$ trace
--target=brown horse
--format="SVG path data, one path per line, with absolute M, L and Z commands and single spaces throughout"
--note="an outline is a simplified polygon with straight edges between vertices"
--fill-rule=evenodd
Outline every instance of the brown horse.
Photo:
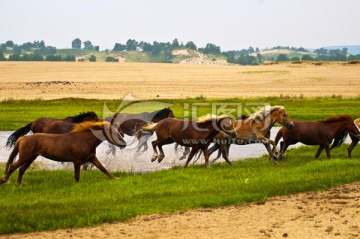
M 131 136 L 135 136 L 140 129 L 145 126 L 152 122 L 152 123 L 156 123 L 163 119 L 168 118 L 174 118 L 175 116 L 170 108 L 166 108 L 152 112 L 145 112 L 138 114 L 121 113 L 117 113 L 104 119 L 114 125 L 118 129 L 120 133 L 125 134 Z M 142 147 L 144 147 L 143 152 L 148 149 L 147 141 L 151 134 L 142 134 L 142 138 L 139 139 L 139 143 L 137 147 L 137 152 L 139 152 Z
M 20 185 L 24 173 L 35 159 L 40 155 L 52 160 L 62 162 L 74 162 L 75 178 L 76 182 L 78 182 L 80 177 L 80 166 L 86 162 L 90 162 L 92 163 L 110 178 L 116 178 L 108 172 L 100 162 L 96 156 L 96 148 L 102 141 L 106 140 L 112 144 L 122 148 L 126 146 L 126 144 L 119 132 L 107 122 L 92 122 L 88 121 L 80 124 L 76 124 L 74 130 L 65 134 L 53 134 L 39 133 L 22 137 L 18 139 L 14 148 L 10 155 L 6 165 L 5 176 L 0 180 L 0 184 L 5 183 L 13 172 L 20 167 L 17 180 L 17 184 Z M 19 154 L 19 159 L 14 162 L 14 160 L 17 154 Z
M 353 136 L 358 138 L 360 133 L 359 128 L 355 124 L 353 120 L 349 115 L 344 115 L 337 117 L 335 116 L 321 121 L 313 122 L 294 122 L 294 126 L 291 130 L 284 127 L 281 128 L 277 134 L 275 140 L 275 146 L 282 137 L 284 139 L 280 144 L 279 158 L 281 159 L 288 146 L 300 142 L 306 145 L 320 145 L 315 155 L 315 158 L 318 158 L 324 148 L 329 159 L 330 157 L 330 150 L 329 146 L 335 137 L 339 137 L 345 131 L 349 132 Z
M 336 137 L 335 138 L 333 144 L 330 149 L 330 150 L 341 145 L 345 140 L 349 132 L 345 131 L 341 134 L 340 134 Z M 350 137 L 352 141 L 348 148 L 348 157 L 351 158 L 351 155 L 352 151 L 359 141 L 359 138 L 352 134 L 350 134 Z M 358 118 L 354 120 L 354 124 L 359 128 L 360 126 L 360 118 Z
M 79 123 L 87 121 L 99 121 L 98 117 L 95 112 L 85 112 L 87 113 L 82 113 L 76 116 L 73 116 L 67 117 L 63 119 L 47 118 L 43 117 L 36 120 L 21 128 L 17 130 L 12 134 L 11 134 L 7 140 L 6 145 L 8 147 L 12 147 L 20 137 L 25 135 L 29 132 L 31 131 L 34 133 L 42 133 L 48 130 L 50 124 L 56 121 L 59 121 L 75 123 Z M 57 133 L 62 133 L 60 132 L 53 132 L 54 130 L 50 132 Z
M 185 168 L 198 150 L 202 150 L 205 158 L 205 165 L 209 167 L 208 147 L 218 133 L 222 131 L 235 138 L 236 133 L 229 118 L 225 115 L 220 116 L 208 115 L 203 117 L 202 117 L 195 121 L 175 119 L 169 118 L 162 120 L 155 124 L 152 124 L 142 128 L 142 131 L 139 132 L 137 136 L 139 137 L 143 131 L 156 132 L 157 138 L 152 144 L 154 151 L 151 161 L 158 159 L 158 162 L 161 162 L 165 156 L 162 146 L 168 144 L 175 142 L 182 146 L 193 147 L 184 166 Z M 160 155 L 158 153 L 156 147 L 159 147 Z
M 270 149 L 270 144 L 275 146 L 275 143 L 269 139 L 270 135 L 270 131 L 273 126 L 276 122 L 283 125 L 287 128 L 291 128 L 293 124 L 288 114 L 283 106 L 274 106 L 270 107 L 265 107 L 256 112 L 247 118 L 243 116 L 233 122 L 234 128 L 236 129 L 237 137 L 231 140 L 227 140 L 229 137 L 221 132 L 216 136 L 214 140 L 215 144 L 209 150 L 209 155 L 216 151 L 220 149 L 218 156 L 212 161 L 215 162 L 220 156 L 220 152 L 228 164 L 231 165 L 231 163 L 228 158 L 229 150 L 231 143 L 242 145 L 257 143 L 262 143 L 266 148 L 268 152 L 271 159 L 276 159 L 271 148 Z

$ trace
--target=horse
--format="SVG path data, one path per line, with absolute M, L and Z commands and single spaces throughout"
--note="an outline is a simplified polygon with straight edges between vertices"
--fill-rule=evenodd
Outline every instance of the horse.
M 125 147 L 126 143 L 118 131 L 107 122 L 96 122 L 88 121 L 76 125 L 71 132 L 63 134 L 53 134 L 39 133 L 20 137 L 17 141 L 13 150 L 10 155 L 6 164 L 5 175 L 0 181 L 0 184 L 5 183 L 14 171 L 20 167 L 17 180 L 17 184 L 20 185 L 22 181 L 22 177 L 24 173 L 35 159 L 40 155 L 54 161 L 65 162 L 73 162 L 76 182 L 78 182 L 80 178 L 80 166 L 86 162 L 90 162 L 94 165 L 111 179 L 116 178 L 111 174 L 110 174 L 100 162 L 96 156 L 96 148 L 102 141 L 106 140 L 112 144 L 121 148 Z M 19 154 L 19 159 L 14 162 L 14 158 Z
M 209 144 L 213 141 L 213 139 L 221 130 L 232 137 L 236 137 L 236 133 L 229 118 L 225 115 L 218 116 L 214 115 L 207 115 L 195 120 L 183 120 L 172 118 L 163 119 L 157 123 L 151 124 L 142 128 L 137 135 L 138 139 L 140 137 L 143 131 L 156 132 L 157 139 L 152 142 L 154 153 L 151 159 L 152 163 L 157 159 L 159 163 L 162 161 L 165 156 L 162 147 L 164 144 L 177 143 L 182 146 L 193 147 L 184 166 L 185 168 L 198 150 L 202 150 L 205 158 L 205 163 L 206 167 L 210 166 L 209 162 L 208 149 Z M 159 147 L 160 154 L 158 154 L 156 147 Z
M 75 123 L 79 123 L 87 121 L 97 121 L 99 120 L 97 114 L 94 112 L 86 112 L 80 114 L 76 116 L 70 116 L 63 119 L 49 118 L 44 117 L 36 119 L 36 120 L 17 130 L 9 136 L 6 143 L 6 147 L 7 147 L 11 148 L 16 142 L 20 137 L 26 135 L 28 132 L 32 131 L 34 133 L 43 133 L 48 128 L 50 124 L 56 121 L 70 122 Z
M 359 128 L 355 124 L 352 118 L 348 115 L 344 115 L 340 116 L 334 116 L 327 119 L 315 122 L 294 122 L 294 125 L 292 129 L 288 129 L 283 126 L 278 132 L 275 139 L 275 146 L 282 137 L 283 141 L 280 143 L 280 147 L 279 158 L 281 159 L 288 146 L 300 142 L 306 145 L 320 145 L 315 155 L 316 160 L 320 155 L 324 148 L 328 159 L 331 157 L 330 152 L 329 146 L 335 137 L 336 138 L 342 136 L 344 131 L 348 132 L 355 137 L 358 138 L 360 133 Z
M 138 131 L 143 127 L 147 125 L 152 122 L 152 123 L 156 123 L 163 119 L 168 118 L 173 118 L 175 117 L 172 110 L 170 108 L 166 108 L 152 112 L 145 112 L 138 114 L 121 113 L 117 113 L 104 119 L 114 125 L 123 135 L 135 136 Z M 139 141 L 136 152 L 140 152 L 141 148 L 144 147 L 143 152 L 145 152 L 148 148 L 147 141 L 151 134 L 143 134 Z
M 286 128 L 290 128 L 293 127 L 293 123 L 291 119 L 286 111 L 285 107 L 281 106 L 273 106 L 271 107 L 264 107 L 248 117 L 243 115 L 239 118 L 233 122 L 234 128 L 236 129 L 237 137 L 234 139 L 229 139 L 228 136 L 220 132 L 214 139 L 215 144 L 209 149 L 209 155 L 210 155 L 217 150 L 219 150 L 218 156 L 212 161 L 215 162 L 222 155 L 228 164 L 231 165 L 231 163 L 228 157 L 229 150 L 231 143 L 239 145 L 243 145 L 257 143 L 262 143 L 267 150 L 271 159 L 276 160 L 273 162 L 277 163 L 276 158 L 270 146 L 271 145 L 275 146 L 275 142 L 270 139 L 270 131 L 273 126 L 276 122 L 282 125 Z
M 348 134 L 349 133 L 345 130 L 336 137 L 335 138 L 333 143 L 330 149 L 330 150 L 341 145 L 345 140 Z M 351 134 L 350 133 L 350 137 L 352 141 L 348 148 L 348 157 L 351 158 L 351 153 L 352 151 L 359 141 L 359 138 Z M 360 125 L 360 118 L 358 118 L 354 120 L 354 123 L 359 129 Z

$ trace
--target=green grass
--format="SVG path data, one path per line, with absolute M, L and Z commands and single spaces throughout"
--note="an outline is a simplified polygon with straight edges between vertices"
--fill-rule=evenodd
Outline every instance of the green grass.
M 252 108 L 263 104 L 282 105 L 286 107 L 288 113 L 294 121 L 310 121 L 321 120 L 335 115 L 348 114 L 355 118 L 360 117 L 358 106 L 360 103 L 360 98 L 341 98 L 341 96 L 336 96 L 329 98 L 305 98 L 293 96 L 289 96 L 258 98 L 208 99 L 200 96 L 199 97 L 173 100 L 166 100 L 146 101 L 136 102 L 122 109 L 122 112 L 134 113 L 138 113 L 146 111 L 151 112 L 162 108 L 166 106 L 170 106 L 176 117 L 181 118 L 195 116 L 200 116 L 209 113 L 225 113 L 223 112 L 212 112 L 212 107 L 226 106 L 230 114 L 237 116 L 243 113 L 251 113 Z M 19 128 L 40 117 L 47 117 L 62 118 L 73 115 L 77 115 L 81 112 L 90 111 L 95 111 L 101 118 L 109 115 L 103 115 L 103 107 L 105 102 L 110 111 L 115 112 L 121 102 L 120 100 L 103 100 L 70 98 L 65 99 L 51 100 L 32 100 L 28 101 L 22 100 L 6 100 L 0 102 L 0 130 L 14 130 Z M 239 110 L 233 113 L 232 110 Z
M 0 186 L 0 234 L 83 227 L 95 225 L 100 223 L 116 221 L 126 221 L 138 215 L 143 215 L 155 213 L 168 213 L 198 208 L 215 207 L 229 205 L 237 205 L 252 202 L 262 202 L 273 196 L 292 194 L 307 191 L 316 191 L 360 180 L 360 163 L 358 150 L 354 150 L 353 159 L 346 159 L 346 144 L 332 152 L 333 159 L 326 159 L 324 154 L 317 160 L 313 159 L 316 147 L 304 147 L 297 149 L 288 150 L 286 160 L 280 162 L 280 168 L 269 161 L 267 156 L 235 162 L 232 167 L 224 163 L 215 164 L 210 168 L 206 168 L 202 165 L 185 169 L 177 168 L 145 174 L 115 173 L 119 180 L 110 180 L 98 170 L 81 172 L 81 178 L 79 183 L 75 183 L 73 171 L 60 170 L 54 171 L 30 170 L 25 173 L 22 186 L 15 186 L 16 175 L 12 175 L 9 183 Z M 0 168 L 0 175 L 5 172 Z

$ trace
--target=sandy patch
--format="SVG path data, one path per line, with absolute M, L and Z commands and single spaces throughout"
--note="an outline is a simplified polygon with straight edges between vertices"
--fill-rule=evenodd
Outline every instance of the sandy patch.
M 45 232 L 4 236 L 0 238 L 120 238 L 124 237 L 129 238 L 300 238 L 360 238 L 360 182 L 346 185 L 322 192 L 311 192 L 287 196 L 271 198 L 264 203 L 255 203 L 238 206 L 224 207 L 212 209 L 202 209 L 171 214 L 159 214 L 139 217 L 130 222 L 105 224 L 96 227 L 79 229 L 69 229 Z

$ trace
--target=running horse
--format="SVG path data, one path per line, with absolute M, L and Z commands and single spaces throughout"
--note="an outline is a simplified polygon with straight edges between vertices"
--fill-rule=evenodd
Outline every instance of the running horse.
M 282 127 L 278 132 L 275 139 L 275 146 L 282 137 L 284 139 L 280 144 L 279 158 L 281 158 L 288 147 L 290 145 L 300 142 L 306 145 L 320 145 L 315 155 L 317 159 L 325 148 L 327 158 L 331 158 L 329 146 L 333 140 L 338 138 L 343 138 L 344 132 L 348 132 L 351 136 L 359 140 L 360 134 L 359 127 L 355 124 L 353 119 L 348 115 L 343 115 L 341 116 L 334 116 L 324 120 L 315 122 L 294 122 L 294 127 L 291 129 L 289 129 Z M 341 144 L 344 141 L 337 141 L 335 140 L 332 148 L 333 148 Z
M 135 136 L 140 129 L 145 126 L 152 122 L 152 123 L 156 123 L 163 119 L 168 118 L 173 118 L 175 117 L 172 110 L 169 108 L 166 108 L 152 112 L 145 112 L 138 114 L 121 113 L 117 113 L 106 118 L 104 120 L 109 122 L 115 126 L 119 131 L 122 135 Z M 140 152 L 140 148 L 144 147 L 143 152 L 148 149 L 147 141 L 151 134 L 146 134 L 145 132 L 139 140 L 137 148 L 137 152 Z
M 80 166 L 86 162 L 90 162 L 94 165 L 111 179 L 116 178 L 111 174 L 110 174 L 100 162 L 96 156 L 96 148 L 102 141 L 106 140 L 110 143 L 121 148 L 125 147 L 126 143 L 118 131 L 107 122 L 97 122 L 87 121 L 87 122 L 76 124 L 74 128 L 71 132 L 63 134 L 53 134 L 39 133 L 20 137 L 17 141 L 13 150 L 10 155 L 6 164 L 5 175 L 0 181 L 0 184 L 5 183 L 14 171 L 20 167 L 16 184 L 21 185 L 23 175 L 28 168 L 36 158 L 40 155 L 54 161 L 65 162 L 74 162 L 75 179 L 77 183 L 80 178 Z M 14 163 L 14 159 L 19 153 L 19 158 Z
M 330 149 L 330 150 L 341 145 L 345 140 L 348 134 L 349 133 L 345 130 L 336 137 L 335 138 L 333 143 Z M 359 141 L 359 138 L 352 134 L 350 134 L 350 137 L 352 141 L 348 148 L 348 157 L 351 158 L 351 155 L 352 151 Z M 360 125 L 360 118 L 358 118 L 354 120 L 354 123 L 359 129 Z
M 270 131 L 274 124 L 278 123 L 289 129 L 293 127 L 293 123 L 286 110 L 284 106 L 272 106 L 270 107 L 264 107 L 259 110 L 248 117 L 242 115 L 238 120 L 233 121 L 233 125 L 236 130 L 237 136 L 235 139 L 229 139 L 227 135 L 226 135 L 221 132 L 216 136 L 214 140 L 215 144 L 209 149 L 209 155 L 210 155 L 217 150 L 219 150 L 218 156 L 212 161 L 214 162 L 222 155 L 226 162 L 230 165 L 232 164 L 228 158 L 229 150 L 231 143 L 242 145 L 258 143 L 262 143 L 267 150 L 271 159 L 276 163 L 277 159 L 273 152 L 270 146 L 276 147 L 274 141 L 270 139 Z
M 169 118 L 162 120 L 157 123 L 143 127 L 141 131 L 138 132 L 137 137 L 139 138 L 143 132 L 156 132 L 157 138 L 156 140 L 152 142 L 154 153 L 151 160 L 153 163 L 156 159 L 160 163 L 165 156 L 162 146 L 166 144 L 177 143 L 182 146 L 193 147 L 184 166 L 185 168 L 198 150 L 202 150 L 205 158 L 205 164 L 208 168 L 210 166 L 209 162 L 208 147 L 218 133 L 223 132 L 234 137 L 237 135 L 230 119 L 225 115 L 218 116 L 214 115 L 207 115 L 202 117 L 197 120 L 184 120 Z M 159 148 L 160 154 L 158 154 L 157 147 Z
M 54 129 L 51 125 L 55 122 L 59 121 L 69 123 L 79 123 L 87 121 L 99 121 L 97 114 L 94 112 L 86 112 L 80 114 L 76 116 L 70 116 L 63 119 L 49 118 L 44 117 L 36 119 L 36 120 L 17 130 L 7 138 L 6 147 L 12 147 L 20 137 L 25 135 L 31 131 L 34 133 L 43 133 L 47 132 L 56 133 L 63 133 L 71 131 L 72 127 L 70 127 L 66 123 L 67 131 L 63 130 L 63 126 L 56 126 L 61 128 L 61 130 Z

